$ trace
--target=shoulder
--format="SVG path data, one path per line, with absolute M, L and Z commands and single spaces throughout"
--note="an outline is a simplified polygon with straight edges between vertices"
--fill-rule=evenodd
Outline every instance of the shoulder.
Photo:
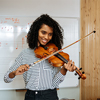
M 23 49 L 20 53 L 19 56 L 31 55 L 32 53 L 32 55 L 35 54 L 34 51 L 34 49 L 26 48 L 27 49 Z
M 27 48 L 25 49 L 24 49 L 20 52 L 23 53 L 34 53 L 34 49 Z

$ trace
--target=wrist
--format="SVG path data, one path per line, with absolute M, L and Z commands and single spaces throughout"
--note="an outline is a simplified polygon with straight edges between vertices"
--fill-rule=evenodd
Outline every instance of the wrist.
M 64 68 L 64 65 L 61 69 L 61 73 L 64 75 L 66 75 L 67 69 Z
M 12 72 L 14 77 L 16 76 L 16 71 L 14 71 Z
M 67 70 L 64 65 L 62 66 L 63 70 L 67 71 Z
M 67 70 L 64 66 L 64 70 L 67 71 Z
M 14 70 L 13 73 L 12 71 L 9 75 L 9 78 L 14 78 L 16 75 Z

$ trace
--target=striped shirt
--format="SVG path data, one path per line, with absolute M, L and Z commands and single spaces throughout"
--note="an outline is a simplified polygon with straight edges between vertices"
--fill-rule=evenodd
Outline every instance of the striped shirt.
M 60 83 L 63 81 L 65 76 L 61 74 L 60 70 L 61 69 L 57 67 L 53 67 L 49 62 L 48 64 L 48 60 L 43 60 L 45 61 L 42 61 L 39 63 L 31 67 L 30 68 L 29 70 L 23 73 L 23 77 L 25 82 L 25 85 L 26 89 L 35 90 L 40 90 L 51 89 L 58 88 Z M 36 57 L 33 49 L 28 48 L 23 50 L 22 51 L 15 60 L 14 64 L 9 68 L 9 72 L 8 70 L 4 77 L 4 81 L 7 83 L 11 82 L 13 81 L 15 77 L 13 78 L 9 78 L 9 73 L 10 73 L 15 70 L 21 65 L 25 64 L 29 64 L 38 60 L 40 59 Z

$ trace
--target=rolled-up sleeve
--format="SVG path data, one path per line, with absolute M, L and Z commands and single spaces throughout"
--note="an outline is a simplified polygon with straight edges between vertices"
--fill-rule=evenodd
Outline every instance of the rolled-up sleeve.
M 4 81 L 7 83 L 9 83 L 13 81 L 15 77 L 13 78 L 9 78 L 9 72 L 7 72 L 4 76 Z
M 57 86 L 64 80 L 65 76 L 66 75 L 62 75 L 60 71 L 55 75 L 55 76 L 53 80 L 53 86 L 56 87 Z

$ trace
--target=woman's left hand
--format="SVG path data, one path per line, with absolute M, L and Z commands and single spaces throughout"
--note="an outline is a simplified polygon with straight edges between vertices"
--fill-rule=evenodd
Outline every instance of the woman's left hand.
M 67 65 L 65 62 L 63 66 L 63 67 L 69 71 L 73 72 L 76 68 L 74 61 L 73 63 L 72 60 L 68 61 Z

